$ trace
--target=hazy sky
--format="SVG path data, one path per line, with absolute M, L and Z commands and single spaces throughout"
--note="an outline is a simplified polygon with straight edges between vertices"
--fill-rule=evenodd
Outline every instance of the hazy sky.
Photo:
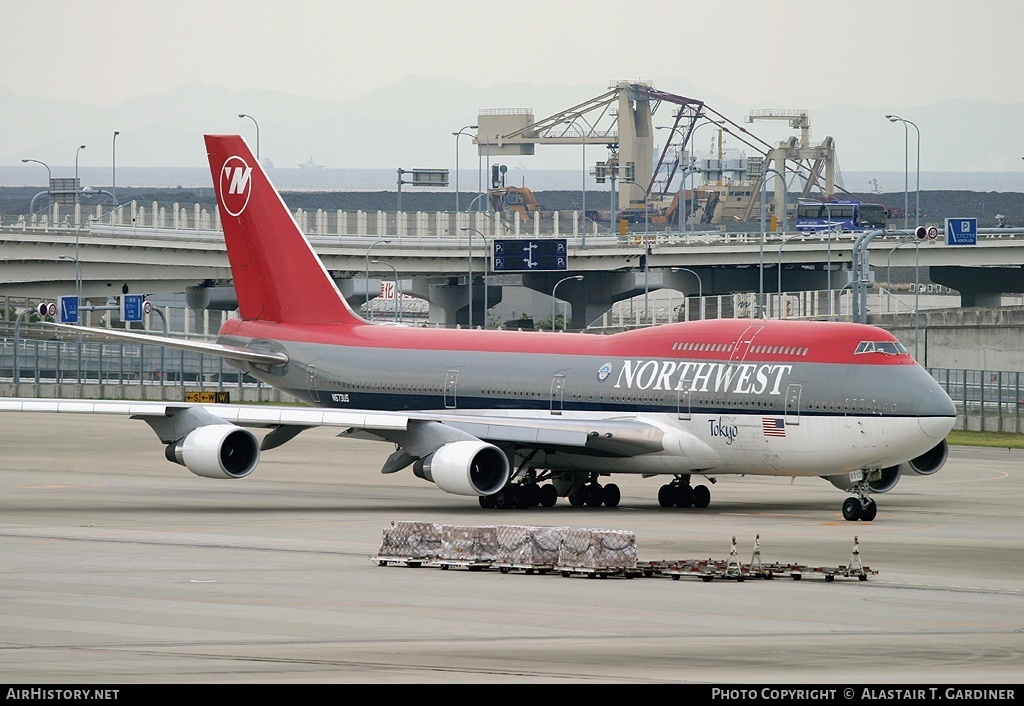
M 1004 103 L 1024 102 L 1024 61 L 1021 54 L 1024 5 L 1020 0 L 765 0 L 702 1 L 515 0 L 511 2 L 387 0 L 375 3 L 329 0 L 2 0 L 3 38 L 0 42 L 0 85 L 21 94 L 112 106 L 130 97 L 164 92 L 190 81 L 236 89 L 269 89 L 323 98 L 346 99 L 409 75 L 452 77 L 482 87 L 503 83 L 576 84 L 632 79 L 652 80 L 657 88 L 661 77 L 683 77 L 722 96 L 746 104 L 771 102 L 809 109 L 837 102 L 908 109 L 947 98 L 982 99 Z

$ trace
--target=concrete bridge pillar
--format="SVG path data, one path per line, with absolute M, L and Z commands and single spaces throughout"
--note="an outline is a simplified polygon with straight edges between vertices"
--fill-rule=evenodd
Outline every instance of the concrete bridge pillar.
M 425 299 L 430 303 L 429 312 L 429 323 L 445 327 L 469 326 L 469 285 L 448 280 L 440 282 L 423 279 L 414 279 L 406 292 Z M 482 276 L 480 279 L 474 278 L 473 287 L 473 327 L 484 327 L 487 319 L 487 310 L 502 301 L 502 286 L 488 284 L 485 292 Z
M 585 279 L 579 281 L 572 279 L 562 282 L 555 293 L 558 299 L 569 302 L 572 308 L 569 329 L 581 330 L 611 309 L 614 303 L 664 288 L 662 271 L 653 268 L 647 271 L 595 272 L 580 272 Z M 550 295 L 560 280 L 574 275 L 567 272 L 532 272 L 523 274 L 523 285 L 531 290 Z

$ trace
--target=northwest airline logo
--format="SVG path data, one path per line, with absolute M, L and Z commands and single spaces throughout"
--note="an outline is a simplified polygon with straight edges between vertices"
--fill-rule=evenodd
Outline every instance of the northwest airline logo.
M 232 216 L 239 216 L 245 209 L 251 195 L 251 178 L 252 168 L 241 157 L 231 156 L 224 163 L 221 169 L 218 187 L 220 201 L 226 212 Z
M 794 366 L 787 364 L 762 364 L 707 362 L 682 362 L 659 360 L 627 360 L 623 362 L 613 387 L 620 388 L 646 390 L 707 392 L 763 395 L 780 395 L 783 384 L 788 378 Z M 602 378 L 599 370 L 599 380 L 610 379 L 610 375 Z

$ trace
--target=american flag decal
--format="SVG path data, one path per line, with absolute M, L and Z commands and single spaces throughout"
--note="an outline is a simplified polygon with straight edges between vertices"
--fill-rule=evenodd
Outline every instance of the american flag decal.
M 762 418 L 762 427 L 764 436 L 769 437 L 786 437 L 785 421 L 781 418 Z

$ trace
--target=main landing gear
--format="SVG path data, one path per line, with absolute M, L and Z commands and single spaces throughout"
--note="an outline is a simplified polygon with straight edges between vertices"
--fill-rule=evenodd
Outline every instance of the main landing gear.
M 496 493 L 479 497 L 480 506 L 487 509 L 525 509 L 538 506 L 552 507 L 557 503 L 558 493 L 554 485 L 550 484 L 541 485 L 534 482 L 519 484 L 509 484 Z
M 690 475 L 678 476 L 671 484 L 664 485 L 659 489 L 658 498 L 659 503 L 662 507 L 697 508 L 707 508 L 710 503 L 710 489 L 704 485 L 690 486 Z
M 609 507 L 617 507 L 621 499 L 621 492 L 618 486 L 612 482 L 603 486 L 594 478 L 569 495 L 570 504 L 574 506 L 581 506 L 598 507 L 602 505 Z
M 479 498 L 480 507 L 491 509 L 524 509 L 537 506 L 550 507 L 555 506 L 560 495 L 559 488 L 553 483 L 542 484 L 532 479 L 524 482 L 508 484 L 497 493 Z M 598 507 L 602 505 L 609 508 L 618 506 L 621 499 L 621 491 L 615 483 L 601 485 L 595 475 L 577 486 L 568 496 L 571 505 L 578 506 Z M 563 488 L 562 493 L 571 488 Z
M 842 506 L 842 513 L 845 520 L 850 521 L 873 521 L 877 513 L 877 506 L 874 500 L 865 494 L 860 497 L 848 497 L 844 502 Z

